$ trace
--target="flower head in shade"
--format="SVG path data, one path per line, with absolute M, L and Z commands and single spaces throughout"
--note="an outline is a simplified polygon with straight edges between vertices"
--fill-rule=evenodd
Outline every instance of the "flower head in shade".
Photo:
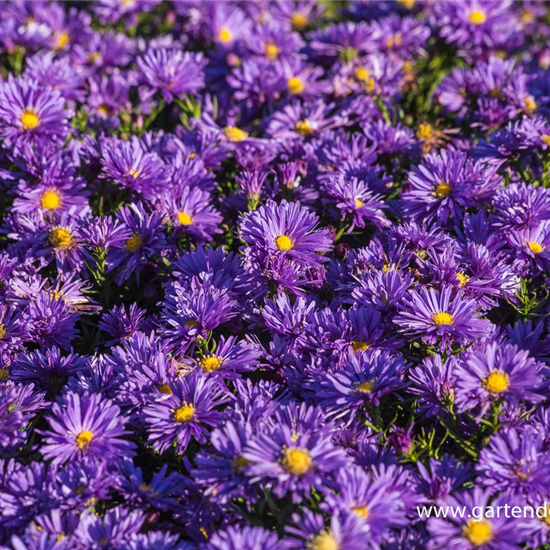
M 386 351 L 367 349 L 361 353 L 350 353 L 342 369 L 328 375 L 324 370 L 317 381 L 315 394 L 320 404 L 328 408 L 330 414 L 339 417 L 348 416 L 359 410 L 367 403 L 371 402 L 377 405 L 384 396 L 397 391 L 405 386 L 403 378 L 407 365 L 401 356 L 394 355 Z
M 120 408 L 100 394 L 80 394 L 71 391 L 60 401 L 53 404 L 51 414 L 48 418 L 49 430 L 45 431 L 41 451 L 46 459 L 50 459 L 57 464 L 61 464 L 69 460 L 81 460 L 85 458 L 92 458 L 96 460 L 115 460 L 133 455 L 134 444 L 124 439 L 127 432 L 124 427 L 125 418 L 120 414 Z
M 476 301 L 464 299 L 459 295 L 452 297 L 453 287 L 445 286 L 440 290 L 423 288 L 420 292 L 410 291 L 409 298 L 400 313 L 394 318 L 394 322 L 406 333 L 419 336 L 429 345 L 437 345 L 441 349 L 450 348 L 454 342 L 460 346 L 470 343 L 475 339 L 487 336 L 490 325 L 489 321 L 480 318 L 480 314 L 476 312 L 477 306 Z
M 35 80 L 23 77 L 14 79 L 11 75 L 7 82 L 0 83 L 0 136 L 4 141 L 5 145 L 18 147 L 27 144 L 35 144 L 41 146 L 60 142 L 66 137 L 69 131 L 69 119 L 72 114 L 69 110 L 65 109 L 64 99 L 59 92 L 48 87 L 44 87 Z
M 484 491 L 477 486 L 472 490 L 462 492 L 448 498 L 445 504 L 449 506 L 455 506 L 466 510 L 465 517 L 430 518 L 427 524 L 430 540 L 430 548 L 452 548 L 458 550 L 475 550 L 481 548 L 485 550 L 521 550 L 522 544 L 529 536 L 532 530 L 528 520 L 502 516 L 486 517 L 485 511 L 488 506 L 496 507 L 506 505 L 510 507 L 520 503 L 504 496 L 491 500 L 490 491 Z
M 214 534 L 205 546 L 205 550 L 284 550 L 285 546 L 278 538 L 276 533 L 261 527 L 244 526 L 244 527 L 229 526 L 225 529 L 219 531 Z
M 117 219 L 124 228 L 117 236 L 116 240 L 112 244 L 106 262 L 108 271 L 117 271 L 116 278 L 117 284 L 122 284 L 135 272 L 139 276 L 150 257 L 164 250 L 166 241 L 162 223 L 162 215 L 157 212 L 149 213 L 140 205 L 133 203 L 128 206 L 123 206 L 116 214 Z
M 166 399 L 161 399 L 148 405 L 144 411 L 144 416 L 148 426 L 148 438 L 151 445 L 159 452 L 163 452 L 172 446 L 180 453 L 184 452 L 192 438 L 201 443 L 205 442 L 209 433 L 207 426 L 216 427 L 223 418 L 223 414 L 215 409 L 226 401 L 227 397 L 214 379 L 207 377 L 201 372 L 195 371 L 187 376 L 178 378 L 171 386 L 171 391 Z
M 451 455 L 445 455 L 440 461 L 430 457 L 429 463 L 427 467 L 420 463 L 417 465 L 421 478 L 419 487 L 429 499 L 437 503 L 443 503 L 451 493 L 457 490 L 467 481 L 472 477 L 473 472 L 471 467 L 468 463 L 464 464 L 460 463 Z
M 368 544 L 369 536 L 369 528 L 359 516 L 353 512 L 335 513 L 331 517 L 329 526 L 325 526 L 323 515 L 316 514 L 309 509 L 305 509 L 303 518 L 295 517 L 296 526 L 290 526 L 286 528 L 287 537 L 286 544 L 289 549 L 301 550 L 305 546 L 314 550 L 338 549 L 349 550 L 361 550 Z
M 319 254 L 331 250 L 331 241 L 327 229 L 317 229 L 318 217 L 304 208 L 298 203 L 290 203 L 284 200 L 279 204 L 269 200 L 266 205 L 260 207 L 257 211 L 247 214 L 241 222 L 240 233 L 241 239 L 261 257 L 279 256 L 284 255 L 294 262 L 305 267 L 320 266 L 324 260 Z
M 200 485 L 204 485 L 207 495 L 212 494 L 216 499 L 224 503 L 232 498 L 245 495 L 252 498 L 252 492 L 247 473 L 251 463 L 241 455 L 248 442 L 252 437 L 252 427 L 250 423 L 242 421 L 235 422 L 229 421 L 221 427 L 214 430 L 210 436 L 211 449 L 205 449 L 198 453 L 195 459 L 195 467 L 192 472 L 192 476 Z
M 190 235 L 199 242 L 212 241 L 215 234 L 220 233 L 219 226 L 222 220 L 221 216 L 211 203 L 211 194 L 196 187 L 184 187 L 182 190 L 174 191 L 164 199 L 165 207 L 169 215 L 175 232 L 178 235 L 185 233 Z
M 507 428 L 492 436 L 487 447 L 481 451 L 479 461 L 476 468 L 478 472 L 478 481 L 489 488 L 496 488 L 500 491 L 509 491 L 518 496 L 546 495 L 550 494 L 550 481 L 547 474 L 550 463 L 550 458 L 545 450 L 543 437 L 534 426 L 526 426 L 521 429 Z
M 109 312 L 104 314 L 98 326 L 102 331 L 106 332 L 116 339 L 114 340 L 127 339 L 137 332 L 143 324 L 143 319 L 146 313 L 146 311 L 137 307 L 136 303 L 132 303 L 127 310 L 124 305 L 118 306 L 114 306 Z
M 91 511 L 87 511 L 82 514 L 79 525 L 75 531 L 74 537 L 83 547 L 101 549 L 107 548 L 128 547 L 131 537 L 139 532 L 145 520 L 145 516 L 142 511 L 137 509 L 133 510 L 118 506 L 105 512 L 103 516 L 96 514 Z
M 155 93 L 160 92 L 165 101 L 170 103 L 176 98 L 180 98 L 185 94 L 195 94 L 204 87 L 204 74 L 203 70 L 205 65 L 202 54 L 197 54 L 174 49 L 159 48 L 150 50 L 142 57 L 138 58 L 136 62 L 139 70 L 139 78 L 141 83 L 145 85 L 142 101 L 148 101 Z
M 309 495 L 312 488 L 319 487 L 329 474 L 348 464 L 348 460 L 343 450 L 335 446 L 332 441 L 332 432 L 334 428 L 329 425 L 323 425 L 321 411 L 317 409 L 308 409 L 304 404 L 300 410 L 301 416 L 297 422 L 285 417 L 284 413 L 277 413 L 270 427 L 256 437 L 246 446 L 243 456 L 250 464 L 249 474 L 253 480 L 265 483 L 272 488 L 274 494 L 280 498 L 291 492 L 293 502 L 300 502 Z
M 456 394 L 456 361 L 452 357 L 444 361 L 440 355 L 426 358 L 421 365 L 409 370 L 409 379 L 411 383 L 408 391 L 412 394 L 418 396 L 419 407 L 418 412 L 420 416 L 431 417 L 435 417 L 443 415 L 448 415 L 454 405 Z
M 514 344 L 500 344 L 496 342 L 466 354 L 459 363 L 455 371 L 456 377 L 456 403 L 459 410 L 469 410 L 480 408 L 482 415 L 493 402 L 502 401 L 513 404 L 518 404 L 523 401 L 531 403 L 539 403 L 544 397 L 538 392 L 542 389 L 543 381 L 542 366 L 529 356 L 527 351 L 518 349 Z

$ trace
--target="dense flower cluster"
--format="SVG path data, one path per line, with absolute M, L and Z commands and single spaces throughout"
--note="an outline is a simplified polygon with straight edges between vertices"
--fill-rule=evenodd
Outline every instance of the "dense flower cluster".
M 514 550 L 550 548 L 550 512 L 539 518 L 418 517 L 418 506 L 536 506 L 550 503 L 550 5 L 532 0 L 330 1 L 302 0 L 216 1 L 104 0 L 65 3 L 17 0 L 0 4 L 0 546 L 2 550 Z

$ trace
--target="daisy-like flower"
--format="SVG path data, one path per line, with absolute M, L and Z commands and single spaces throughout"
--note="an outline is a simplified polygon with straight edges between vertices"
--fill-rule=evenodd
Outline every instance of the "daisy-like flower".
M 284 200 L 279 204 L 269 200 L 266 205 L 260 207 L 257 211 L 247 214 L 241 222 L 240 233 L 241 239 L 262 257 L 284 255 L 298 264 L 308 268 L 321 265 L 326 259 L 318 254 L 331 250 L 331 240 L 327 229 L 317 229 L 318 217 L 304 208 L 298 203 L 290 203 Z
M 159 91 L 165 101 L 170 103 L 176 98 L 181 98 L 183 94 L 195 94 L 204 87 L 204 74 L 203 70 L 206 63 L 201 53 L 197 54 L 174 49 L 159 48 L 148 51 L 143 57 L 139 57 L 136 62 L 139 70 L 139 78 L 141 83 L 145 85 L 141 100 L 148 101 Z
M 488 444 L 481 452 L 478 464 L 476 468 L 479 474 L 478 481 L 490 488 L 494 488 L 500 491 L 509 491 L 518 496 L 545 495 L 550 494 L 550 480 L 547 474 L 550 464 L 550 457 L 545 450 L 542 434 L 532 426 L 527 426 L 521 429 L 508 428 L 493 435 Z
M 41 451 L 46 459 L 52 459 L 53 463 L 60 464 L 70 460 L 81 460 L 85 458 L 90 458 L 96 460 L 111 460 L 132 456 L 134 444 L 124 439 L 127 432 L 124 427 L 125 419 L 120 413 L 120 409 L 104 396 L 98 393 L 94 394 L 80 394 L 70 391 L 62 400 L 53 404 L 51 414 L 48 418 L 50 429 L 44 432 L 44 438 Z
M 494 514 L 495 517 L 485 517 L 485 511 L 488 506 L 496 507 L 507 505 L 511 508 L 518 502 L 506 497 L 500 497 L 495 500 L 491 501 L 490 492 L 476 487 L 471 491 L 467 491 L 447 498 L 445 505 L 457 509 L 464 509 L 466 513 L 461 517 L 448 515 L 446 519 L 438 518 L 430 518 L 427 525 L 430 537 L 428 548 L 434 550 L 452 549 L 457 550 L 519 550 L 523 547 L 522 543 L 528 538 L 532 529 L 527 519 L 517 519 Z
M 183 453 L 187 447 L 192 437 L 200 443 L 205 443 L 209 432 L 206 426 L 216 427 L 223 420 L 223 414 L 215 408 L 224 403 L 228 398 L 214 379 L 205 376 L 202 372 L 195 371 L 187 376 L 178 378 L 170 387 L 171 391 L 168 397 L 152 403 L 145 408 L 144 413 L 145 420 L 148 425 L 148 440 L 157 451 L 164 452 L 173 445 L 178 452 Z
M 289 549 L 301 550 L 305 547 L 314 550 L 332 550 L 336 549 L 351 550 L 360 550 L 368 546 L 369 536 L 369 529 L 360 516 L 351 512 L 336 513 L 331 516 L 330 525 L 326 528 L 324 519 L 322 515 L 313 513 L 310 509 L 304 509 L 304 518 L 295 517 L 296 526 L 288 526 L 286 530 L 287 536 L 286 544 Z
M 253 345 L 252 341 L 242 340 L 238 342 L 236 337 L 230 336 L 227 340 L 223 335 L 212 353 L 204 355 L 198 362 L 198 366 L 204 373 L 208 373 L 212 375 L 220 376 L 225 379 L 239 378 L 240 373 L 254 370 L 257 364 L 257 360 L 261 353 L 261 347 Z
M 475 339 L 487 336 L 490 326 L 490 322 L 480 317 L 480 313 L 476 312 L 477 304 L 474 300 L 463 299 L 459 294 L 452 298 L 453 286 L 444 286 L 441 291 L 432 288 L 428 289 L 422 288 L 420 292 L 410 291 L 409 298 L 400 313 L 394 318 L 394 322 L 400 326 L 403 332 L 419 336 L 429 345 L 437 345 L 441 349 L 448 349 L 455 343 L 462 346 L 471 342 Z
M 230 526 L 225 529 L 217 531 L 211 538 L 205 546 L 205 550 L 283 550 L 286 548 L 283 542 L 279 540 L 275 532 L 259 527 L 243 526 L 245 527 Z
M 222 232 L 219 228 L 222 218 L 218 211 L 211 206 L 211 194 L 196 187 L 186 187 L 180 190 L 175 190 L 163 199 L 164 207 L 170 216 L 172 224 L 176 234 L 179 235 L 186 233 L 190 235 L 199 242 L 212 241 L 214 235 Z
M 272 487 L 273 493 L 280 498 L 291 492 L 293 502 L 300 502 L 309 495 L 312 488 L 320 486 L 328 475 L 349 464 L 346 454 L 332 443 L 332 427 L 328 425 L 323 426 L 321 420 L 321 410 L 312 408 L 308 410 L 304 407 L 304 415 L 296 422 L 281 412 L 276 415 L 271 427 L 251 441 L 246 447 L 242 455 L 250 464 L 249 473 L 253 481 L 260 481 Z
M 52 88 L 44 87 L 35 80 L 23 77 L 15 79 L 10 75 L 7 82 L 0 83 L 0 136 L 4 141 L 5 145 L 18 147 L 30 143 L 38 145 L 46 145 L 61 142 L 68 134 L 70 127 L 69 122 L 72 112 L 66 109 L 64 100 L 60 93 Z
M 521 350 L 512 344 L 500 344 L 495 342 L 476 350 L 468 353 L 459 361 L 455 371 L 456 377 L 456 403 L 459 410 L 471 410 L 479 407 L 482 415 L 492 403 L 498 401 L 503 401 L 516 405 L 523 401 L 530 403 L 537 403 L 545 399 L 541 393 L 543 381 L 542 365 L 536 362 L 526 350 Z

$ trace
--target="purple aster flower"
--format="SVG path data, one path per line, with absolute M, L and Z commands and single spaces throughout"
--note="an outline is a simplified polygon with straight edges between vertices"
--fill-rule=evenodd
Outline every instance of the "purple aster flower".
M 131 205 L 122 207 L 116 214 L 117 220 L 123 225 L 125 230 L 117 235 L 117 239 L 112 243 L 106 262 L 108 273 L 117 269 L 116 282 L 120 285 L 131 277 L 132 273 L 136 272 L 138 277 L 151 257 L 155 254 L 159 254 L 165 247 L 166 239 L 163 231 L 162 216 L 159 212 L 148 213 L 141 205 L 133 203 Z
M 296 527 L 290 526 L 286 528 L 287 537 L 285 541 L 286 548 L 295 549 L 311 548 L 317 550 L 329 549 L 354 550 L 362 550 L 368 545 L 369 537 L 369 528 L 356 513 L 335 513 L 330 520 L 330 525 L 326 529 L 324 518 L 305 508 L 303 519 L 295 516 Z
M 428 529 L 430 537 L 428 547 L 431 550 L 450 548 L 454 550 L 474 550 L 480 548 L 488 550 L 520 550 L 522 543 L 529 537 L 531 529 L 528 520 L 501 516 L 491 517 L 485 513 L 488 506 L 496 507 L 506 505 L 510 507 L 516 503 L 509 498 L 500 497 L 491 502 L 489 491 L 483 491 L 477 487 L 470 491 L 459 493 L 447 499 L 446 505 L 466 510 L 465 517 L 453 517 L 449 514 L 445 519 L 432 517 L 428 521 Z
M 420 366 L 410 369 L 408 374 L 411 385 L 408 390 L 411 394 L 418 396 L 418 401 L 419 405 L 418 414 L 429 418 L 448 415 L 452 409 L 455 401 L 455 395 L 457 382 L 456 367 L 456 360 L 452 357 L 444 361 L 440 355 L 426 358 Z
M 90 367 L 88 359 L 71 353 L 66 356 L 62 356 L 60 349 L 56 347 L 52 347 L 42 352 L 36 351 L 19 354 L 10 367 L 10 378 L 16 381 L 36 383 L 40 388 L 53 394 L 57 394 L 66 383 L 69 377 L 73 376 L 77 376 L 82 373 L 86 373 Z
M 250 464 L 249 474 L 253 482 L 260 482 L 271 488 L 274 495 L 280 498 L 291 492 L 293 502 L 300 502 L 309 495 L 311 489 L 322 485 L 327 476 L 348 464 L 348 460 L 343 450 L 332 443 L 332 426 L 321 423 L 322 415 L 320 409 L 308 408 L 304 404 L 299 411 L 301 415 L 297 422 L 284 417 L 284 413 L 277 413 L 272 422 L 272 426 L 249 442 L 242 455 Z
M 421 336 L 423 341 L 430 345 L 437 345 L 442 349 L 450 348 L 453 342 L 462 346 L 471 342 L 475 339 L 487 336 L 490 326 L 489 321 L 480 318 L 480 314 L 476 313 L 477 305 L 475 301 L 465 299 L 458 295 L 453 298 L 453 287 L 445 286 L 440 290 L 422 288 L 420 292 L 410 291 L 409 297 L 402 311 L 394 318 L 394 322 L 399 325 L 405 333 Z
M 460 219 L 465 208 L 481 202 L 483 198 L 490 197 L 492 192 L 501 185 L 502 180 L 496 173 L 496 167 L 484 166 L 480 163 L 474 164 L 463 151 L 444 151 L 438 154 L 428 155 L 419 166 L 413 168 L 409 175 L 409 190 L 403 194 L 403 207 L 406 214 L 415 221 L 437 221 L 444 224 L 451 218 Z
M 205 550 L 284 550 L 283 543 L 278 540 L 276 533 L 260 527 L 243 526 L 243 527 L 230 526 L 225 529 L 219 531 L 214 534 L 205 546 Z
M 476 468 L 478 472 L 478 482 L 490 488 L 496 487 L 499 491 L 509 491 L 516 495 L 531 496 L 535 494 L 544 495 L 550 494 L 550 481 L 547 474 L 550 463 L 550 458 L 544 447 L 543 437 L 533 426 L 527 426 L 522 429 L 507 428 L 492 436 L 487 446 L 481 451 L 479 461 Z
M 48 418 L 50 430 L 44 432 L 44 438 L 41 451 L 46 459 L 51 459 L 56 464 L 61 464 L 69 460 L 88 458 L 93 458 L 97 460 L 108 460 L 131 456 L 133 452 L 134 444 L 122 438 L 128 433 L 124 428 L 125 419 L 120 413 L 120 409 L 101 394 L 82 394 L 69 392 L 62 400 L 53 404 L 52 413 Z
M 516 405 L 523 401 L 534 403 L 541 402 L 544 398 L 540 393 L 543 383 L 541 365 L 528 355 L 527 351 L 518 349 L 514 344 L 499 344 L 495 342 L 474 351 L 467 353 L 458 363 L 456 370 L 456 403 L 459 410 L 469 410 L 480 407 L 482 416 L 492 402 L 502 401 Z
M 443 504 L 447 499 L 449 495 L 463 486 L 472 476 L 472 470 L 470 465 L 459 463 L 452 455 L 445 455 L 440 461 L 430 457 L 428 468 L 420 462 L 416 462 L 421 477 L 420 484 L 420 488 L 429 499 L 439 504 Z
M 241 421 L 235 422 L 230 421 L 213 431 L 210 438 L 212 448 L 201 450 L 195 458 L 195 467 L 192 471 L 192 477 L 200 484 L 204 486 L 206 494 L 215 496 L 216 500 L 224 503 L 235 497 L 243 497 L 252 498 L 253 494 L 250 485 L 247 473 L 250 465 L 249 461 L 243 457 L 242 453 L 252 436 L 252 428 L 249 423 Z
M 371 403 L 378 405 L 384 396 L 397 391 L 405 386 L 403 378 L 407 365 L 401 356 L 394 355 L 384 350 L 371 350 L 367 349 L 361 353 L 350 353 L 342 369 L 332 373 L 323 372 L 316 384 L 315 393 L 316 398 L 320 404 L 328 408 L 330 414 L 338 418 L 354 414 L 366 404 Z
M 219 228 L 222 218 L 216 209 L 213 208 L 210 194 L 196 187 L 186 187 L 180 190 L 175 191 L 165 197 L 163 201 L 165 209 L 169 215 L 176 235 L 186 234 L 190 235 L 199 242 L 212 241 L 214 235 L 222 232 Z
M 128 189 L 141 195 L 148 200 L 155 198 L 156 194 L 168 185 L 168 168 L 155 152 L 148 152 L 143 142 L 134 136 L 131 141 L 126 141 L 116 138 L 107 138 L 102 145 L 102 156 L 101 161 L 103 169 L 101 177 L 112 181 L 122 189 Z
M 377 549 L 387 535 L 390 528 L 402 525 L 406 522 L 404 511 L 404 506 L 395 487 L 385 476 L 374 480 L 361 468 L 356 465 L 339 470 L 336 481 L 336 492 L 327 494 L 326 500 L 321 507 L 332 514 L 338 511 L 342 513 L 354 513 L 369 530 L 369 542 Z
M 67 135 L 69 131 L 69 119 L 72 115 L 71 111 L 65 109 L 64 101 L 60 92 L 41 85 L 37 81 L 22 77 L 15 79 L 10 75 L 8 81 L 0 84 L 0 134 L 6 146 L 17 147 L 29 143 L 41 146 L 61 142 Z
M 145 521 L 145 517 L 142 511 L 138 510 L 130 510 L 121 506 L 118 506 L 105 512 L 103 517 L 91 511 L 87 511 L 82 514 L 79 524 L 74 533 L 74 537 L 79 544 L 83 547 L 95 550 L 105 550 L 108 548 L 120 549 L 127 548 L 132 535 L 137 534 Z
M 206 63 L 201 53 L 184 52 L 174 49 L 150 49 L 143 57 L 139 57 L 136 62 L 139 70 L 140 82 L 145 85 L 142 101 L 148 101 L 159 91 L 165 101 L 170 103 L 176 98 L 180 99 L 185 94 L 197 94 L 204 86 L 204 74 L 203 70 Z
M 255 345 L 252 340 L 241 340 L 238 343 L 236 337 L 231 336 L 227 338 L 222 336 L 211 354 L 205 354 L 202 358 L 197 361 L 200 368 L 204 373 L 208 373 L 214 376 L 219 376 L 225 379 L 234 379 L 239 377 L 241 373 L 253 371 L 258 363 L 258 358 L 261 353 L 261 349 L 259 345 Z
M 107 313 L 103 315 L 101 320 L 97 325 L 102 331 L 106 332 L 115 338 L 115 341 L 129 338 L 139 331 L 143 324 L 144 318 L 146 311 L 137 307 L 137 303 L 132 303 L 129 307 L 127 312 L 125 305 L 115 306 Z
M 148 439 L 151 445 L 159 452 L 163 452 L 173 446 L 178 452 L 183 453 L 187 447 L 192 437 L 200 443 L 206 442 L 209 431 L 206 426 L 216 427 L 221 421 L 224 414 L 215 409 L 229 399 L 215 380 L 206 376 L 199 371 L 195 371 L 187 376 L 178 378 L 170 387 L 172 391 L 168 396 L 150 404 L 144 409 L 144 418 L 148 425 Z
M 260 207 L 257 211 L 247 214 L 241 223 L 240 230 L 241 239 L 250 246 L 262 256 L 275 256 L 284 255 L 301 266 L 307 267 L 320 266 L 324 260 L 319 254 L 330 250 L 331 242 L 327 229 L 317 229 L 318 217 L 314 214 L 309 212 L 298 203 L 290 203 L 284 200 L 279 204 L 269 200 L 266 205 Z

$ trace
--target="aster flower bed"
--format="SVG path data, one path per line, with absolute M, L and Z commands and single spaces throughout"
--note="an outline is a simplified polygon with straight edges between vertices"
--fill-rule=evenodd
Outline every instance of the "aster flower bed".
M 11 2 L 0 4 L 0 550 L 509 550 L 550 548 L 550 285 L 550 4 L 485 0 L 368 2 L 284 1 L 180 2 L 97 0 L 89 3 Z M 543 517 L 470 517 L 475 506 L 549 506 Z M 417 508 L 431 505 L 463 507 L 465 516 L 421 518 Z

